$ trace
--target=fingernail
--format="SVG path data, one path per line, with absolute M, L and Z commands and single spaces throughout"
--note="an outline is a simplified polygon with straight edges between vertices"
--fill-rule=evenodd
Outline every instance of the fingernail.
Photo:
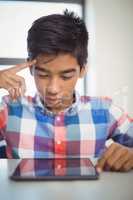
M 103 170 L 99 167 L 96 168 L 98 173 L 101 173 L 102 171 Z

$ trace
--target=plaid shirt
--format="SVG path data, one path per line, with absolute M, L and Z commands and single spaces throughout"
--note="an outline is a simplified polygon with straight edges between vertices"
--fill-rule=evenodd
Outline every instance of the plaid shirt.
M 15 102 L 10 100 L 9 96 L 4 96 L 0 111 L 0 146 L 5 143 L 6 147 L 6 154 L 8 158 L 45 158 L 82 157 L 97 157 L 101 155 L 105 149 L 105 142 L 110 138 L 119 143 L 129 147 L 133 147 L 133 121 L 119 108 L 112 104 L 112 100 L 108 98 L 100 98 L 84 96 L 81 96 L 76 92 L 75 102 L 68 108 L 59 114 L 55 114 L 47 110 L 43 104 L 41 103 L 39 95 L 32 97 L 24 97 Z

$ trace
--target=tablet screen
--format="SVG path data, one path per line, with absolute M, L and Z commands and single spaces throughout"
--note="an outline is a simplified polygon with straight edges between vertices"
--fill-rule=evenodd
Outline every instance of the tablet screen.
M 93 164 L 90 159 L 86 158 L 63 158 L 59 159 L 55 158 L 53 159 L 22 159 L 16 168 L 11 176 L 11 179 L 18 180 L 59 180 L 80 179 L 78 180 L 85 179 L 98 179 L 98 174 Z

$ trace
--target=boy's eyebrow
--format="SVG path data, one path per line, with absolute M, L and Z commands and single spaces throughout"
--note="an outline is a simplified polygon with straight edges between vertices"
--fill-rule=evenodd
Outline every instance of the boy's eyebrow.
M 76 72 L 76 69 L 74 68 L 69 69 L 60 71 L 61 74 L 73 72 Z
M 75 68 L 73 68 L 69 69 L 63 70 L 59 72 L 61 74 L 73 72 L 77 71 L 76 70 Z M 43 68 L 41 68 L 37 66 L 36 65 L 35 70 L 43 71 L 41 72 L 52 73 L 48 70 Z
M 49 73 L 50 71 L 46 69 L 38 67 L 39 66 L 35 66 L 35 70 L 36 70 Z

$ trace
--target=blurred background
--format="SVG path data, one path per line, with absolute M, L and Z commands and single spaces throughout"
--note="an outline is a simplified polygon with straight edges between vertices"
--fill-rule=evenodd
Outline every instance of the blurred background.
M 55 13 L 62 13 L 66 8 L 71 11 L 73 11 L 78 15 L 83 18 L 87 26 L 89 34 L 89 43 L 88 47 L 89 55 L 87 67 L 88 67 L 88 71 L 86 77 L 78 82 L 76 86 L 81 95 L 100 96 L 110 96 L 116 104 L 123 108 L 133 117 L 133 108 L 132 104 L 133 100 L 133 31 L 133 0 L 68 0 L 34 1 L 8 1 L 0 1 L 0 70 L 7 68 L 15 64 L 20 63 L 25 61 L 27 57 L 27 49 L 26 44 L 27 32 L 34 20 L 42 16 Z M 27 95 L 34 95 L 36 90 L 33 79 L 30 75 L 29 70 L 25 69 L 20 74 L 25 78 L 27 86 Z M 5 90 L 0 89 L 0 99 L 5 94 L 7 94 Z

